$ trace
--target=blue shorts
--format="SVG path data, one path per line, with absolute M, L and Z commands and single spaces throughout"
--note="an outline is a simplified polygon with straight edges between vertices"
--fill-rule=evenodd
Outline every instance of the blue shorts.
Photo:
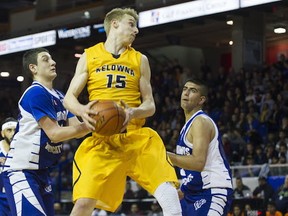
M 3 216 L 10 216 L 12 215 L 9 207 L 8 202 L 6 198 L 6 194 L 5 197 L 1 196 L 0 197 L 0 215 Z
M 7 196 L 4 189 L 3 180 L 2 181 L 3 176 L 1 172 L 0 174 L 0 215 L 3 216 L 11 216 L 11 213 L 7 199 Z
M 188 194 L 184 194 L 184 198 L 182 200 L 181 198 L 182 215 L 185 216 L 204 216 L 202 215 L 209 216 L 226 216 L 230 209 L 232 201 L 233 190 L 232 189 L 220 188 L 211 188 L 213 189 L 209 189 L 203 190 L 199 192 Z
M 4 172 L 3 175 L 4 186 L 5 188 L 8 201 L 12 214 L 12 215 L 23 216 L 29 215 L 38 216 L 54 216 L 54 198 L 52 190 L 51 181 L 48 170 L 24 170 L 22 171 Z

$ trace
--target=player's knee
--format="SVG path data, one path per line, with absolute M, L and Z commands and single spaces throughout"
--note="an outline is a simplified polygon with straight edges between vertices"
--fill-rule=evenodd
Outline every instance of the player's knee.
M 176 188 L 170 183 L 166 182 L 162 184 L 155 190 L 154 196 L 157 200 L 163 211 L 164 215 L 165 216 L 180 216 L 182 215 L 181 211 L 182 212 L 180 203 L 177 191 Z
M 96 205 L 96 200 L 85 198 L 81 198 L 77 200 L 74 206 L 74 208 L 81 209 L 83 209 L 88 210 L 88 209 L 93 211 L 93 210 Z

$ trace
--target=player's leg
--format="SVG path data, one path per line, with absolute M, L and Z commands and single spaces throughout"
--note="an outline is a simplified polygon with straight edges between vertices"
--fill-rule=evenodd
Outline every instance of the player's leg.
M 163 211 L 163 215 L 166 216 L 182 216 L 182 212 L 181 208 L 177 191 L 174 185 L 171 184 L 173 183 L 168 182 L 164 182 L 158 187 L 153 195 L 157 200 Z
M 82 216 L 91 215 L 96 205 L 96 200 L 87 198 L 81 198 L 77 200 L 74 205 L 71 213 L 70 216 Z
M 126 168 L 124 167 L 123 158 L 119 148 L 112 145 L 108 136 L 107 138 L 96 139 L 95 136 L 86 138 L 78 148 L 73 160 L 73 200 L 75 204 L 70 215 L 90 216 L 94 209 L 97 208 L 113 212 L 118 208 L 122 201 L 126 183 Z M 118 135 L 114 135 L 115 139 L 119 141 Z
M 50 182 L 53 182 L 50 180 L 50 176 L 43 176 L 43 178 L 38 180 L 40 181 L 42 186 L 41 187 L 41 191 L 43 202 L 45 207 L 45 211 L 47 215 L 47 216 L 52 215 L 50 216 L 55 215 L 54 205 L 55 201 L 54 196 Z M 48 182 L 49 184 L 46 183 Z
M 93 179 L 95 179 L 94 174 L 102 171 L 93 166 L 98 164 L 96 155 L 94 161 L 92 153 L 94 152 L 92 148 L 92 144 L 90 145 L 88 144 L 95 142 L 91 137 L 87 137 L 81 144 L 78 148 L 75 154 L 73 162 L 73 199 L 74 205 L 70 215 L 77 216 L 90 216 L 96 206 L 97 201 L 94 197 L 93 193 L 98 191 L 98 188 L 94 183 Z
M 211 202 L 209 202 L 209 210 L 207 214 L 209 216 L 226 216 L 230 208 L 231 204 L 232 196 L 233 192 L 232 189 L 219 188 L 212 188 L 211 190 L 210 188 L 211 194 Z
M 167 156 L 165 147 L 160 136 L 156 132 L 149 128 L 142 128 L 140 133 L 139 131 L 135 131 L 135 134 L 130 134 L 131 143 L 133 143 L 133 148 L 138 148 L 131 154 L 131 175 L 129 172 L 129 176 L 150 193 L 154 195 L 161 207 L 165 216 L 182 216 L 180 203 L 177 191 L 175 185 L 179 184 L 174 168 L 169 160 Z
M 8 202 L 6 198 L 7 197 L 0 197 L 0 209 L 1 215 L 6 216 L 11 216 L 11 212 L 9 207 Z
M 42 184 L 42 179 L 47 179 L 48 177 L 47 173 L 40 173 L 45 175 L 45 177 L 41 176 L 35 171 L 19 171 L 15 172 L 3 172 L 3 179 L 7 197 L 8 201 L 12 214 L 16 216 L 27 215 L 39 216 L 48 215 L 53 211 L 53 206 L 51 210 L 47 210 L 47 204 L 49 207 L 49 203 L 45 203 L 43 199 L 43 190 L 46 190 L 46 196 L 50 196 L 52 204 L 53 202 L 53 196 L 52 192 L 51 187 L 47 181 L 46 184 Z
M 216 188 L 212 188 L 214 189 L 210 189 L 204 190 L 194 195 L 185 195 L 184 199 L 180 201 L 182 206 L 183 212 L 183 216 L 187 216 L 191 215 L 196 216 L 201 216 L 205 215 L 210 216 L 226 216 L 230 208 L 231 204 L 232 197 L 231 197 L 233 192 L 232 189 Z
M 7 199 L 7 195 L 6 195 L 2 179 L 2 175 L 0 172 L 0 213 L 4 215 L 2 216 L 10 216 L 11 214 L 11 213 Z

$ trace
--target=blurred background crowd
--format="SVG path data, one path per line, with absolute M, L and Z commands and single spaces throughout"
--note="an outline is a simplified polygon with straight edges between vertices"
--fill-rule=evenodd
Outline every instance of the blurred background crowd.
M 273 29 L 279 24 L 288 23 L 288 1 L 272 0 L 270 4 L 245 8 L 163 24 L 141 29 L 133 46 L 147 56 L 150 62 L 152 72 L 151 81 L 156 107 L 156 113 L 146 121 L 146 125 L 156 130 L 160 134 L 168 151 L 175 151 L 177 139 L 184 122 L 184 115 L 180 105 L 180 96 L 184 82 L 190 77 L 196 75 L 207 81 L 209 87 L 208 102 L 204 109 L 216 122 L 220 130 L 225 151 L 231 167 L 235 192 L 230 216 L 266 215 L 271 216 L 288 216 L 288 73 L 288 57 L 287 34 L 274 34 Z M 83 49 L 105 38 L 105 33 L 101 28 L 104 12 L 114 7 L 132 6 L 141 11 L 177 4 L 181 2 L 194 2 L 186 0 L 138 0 L 132 1 L 88 0 L 0 0 L 0 39 L 4 40 L 52 29 L 62 32 L 69 30 L 76 32 L 76 27 L 89 28 L 91 35 L 77 38 L 62 38 L 58 36 L 55 45 L 48 48 L 57 64 L 58 76 L 54 83 L 56 88 L 65 93 L 75 70 L 78 58 Z M 11 77 L 0 77 L 0 122 L 8 117 L 17 118 L 18 112 L 17 104 L 23 91 L 30 84 L 26 79 L 21 83 L 15 80 L 16 75 L 22 75 L 21 62 L 22 52 L 1 55 L 0 61 L 1 71 L 11 71 Z M 54 207 L 57 215 L 69 215 L 72 205 L 71 199 L 72 185 L 72 164 L 74 153 L 83 139 L 72 139 L 63 144 L 64 153 L 58 166 L 53 168 L 52 176 L 56 202 Z M 123 203 L 117 212 L 111 213 L 95 209 L 93 216 L 107 215 L 130 216 L 163 216 L 161 209 L 155 199 L 132 180 L 127 178 L 127 185 Z M 84 93 L 80 98 L 83 103 L 88 102 Z M 234 21 L 234 25 L 227 26 L 227 20 Z M 0 52 L 4 50 L 4 45 L 0 44 Z M 221 0 L 205 1 L 215 3 Z M 269 63 L 261 63 L 265 58 Z M 17 8 L 25 3 L 25 7 Z M 257 1 L 244 1 L 248 3 Z
M 221 133 L 226 154 L 232 167 L 246 166 L 246 169 L 233 169 L 233 177 L 259 177 L 263 171 L 263 164 L 273 165 L 280 164 L 280 168 L 269 171 L 264 171 L 265 177 L 272 175 L 287 175 L 288 148 L 288 61 L 283 54 L 280 60 L 271 65 L 264 64 L 260 67 L 248 69 L 244 68 L 237 72 L 232 69 L 226 71 L 223 67 L 211 68 L 208 63 L 202 64 L 200 76 L 209 84 L 209 101 L 204 109 L 218 124 Z M 153 65 L 151 79 L 157 110 L 154 116 L 148 119 L 146 125 L 151 127 L 159 133 L 169 151 L 174 151 L 180 130 L 185 121 L 180 104 L 180 94 L 185 80 L 194 75 L 193 68 L 183 67 L 175 58 L 158 65 Z M 72 162 L 74 153 L 81 141 L 82 140 L 71 140 L 64 144 L 64 153 L 59 166 L 55 167 L 53 174 L 55 193 L 58 201 L 70 202 L 72 186 Z M 17 117 L 17 98 L 7 89 L 8 94 L 1 95 L 0 115 L 2 120 L 8 116 Z M 125 199 L 136 199 L 151 198 L 147 201 L 154 200 L 151 196 L 141 190 L 139 196 L 139 187 L 135 186 L 130 191 L 131 182 L 128 178 Z M 273 190 L 266 201 L 266 207 L 269 201 L 276 201 L 278 188 L 272 188 Z M 260 197 L 250 190 L 249 197 Z M 62 85 L 62 91 L 66 92 L 67 85 Z M 131 205 L 126 204 L 125 209 L 130 211 Z M 284 197 L 288 200 L 287 191 Z M 283 214 L 287 209 L 282 209 Z

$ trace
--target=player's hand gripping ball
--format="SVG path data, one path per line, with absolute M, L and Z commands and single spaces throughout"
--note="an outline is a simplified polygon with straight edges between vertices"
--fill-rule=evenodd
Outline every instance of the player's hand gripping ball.
M 124 121 L 125 121 L 126 114 L 123 108 L 119 106 L 113 101 L 99 101 L 90 108 L 98 112 L 98 115 L 94 115 L 92 116 L 96 121 L 95 129 L 94 133 L 95 132 L 103 136 L 110 136 L 121 132 L 120 130 L 122 129 Z

